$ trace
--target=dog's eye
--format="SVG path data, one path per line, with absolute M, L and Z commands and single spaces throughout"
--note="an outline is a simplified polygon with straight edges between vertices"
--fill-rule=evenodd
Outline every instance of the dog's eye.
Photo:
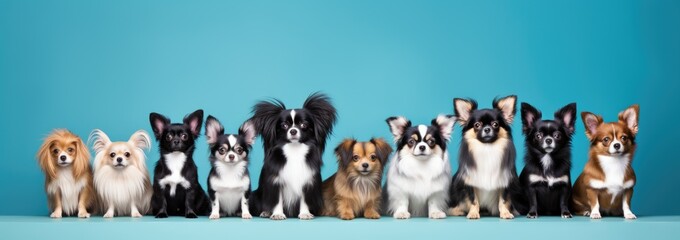
M 283 123 L 282 126 L 283 129 L 286 130 L 290 127 L 289 126 L 287 123 Z
M 128 158 L 132 155 L 128 152 L 125 152 L 124 154 L 126 158 Z
M 235 150 L 237 154 L 242 154 L 243 152 L 243 148 L 241 147 L 237 147 Z
M 622 135 L 621 138 L 621 142 L 626 142 L 628 138 L 627 137 L 626 135 Z
M 433 147 L 435 145 L 435 141 L 433 139 L 429 139 L 428 141 L 427 139 L 427 144 L 431 147 Z
M 482 127 L 482 123 L 480 122 L 475 122 L 474 125 L 475 130 L 476 129 L 480 129 Z
M 416 142 L 414 139 L 410 139 L 408 142 L 408 145 L 411 146 L 415 145 L 415 141 Z
M 560 139 L 561 135 L 560 132 L 555 132 L 553 135 L 554 138 L 556 139 Z
M 72 153 L 74 150 L 75 149 L 70 147 L 66 150 L 70 153 Z
M 606 144 L 610 141 L 610 138 L 608 137 L 604 137 L 602 141 Z
M 223 147 L 222 147 L 218 149 L 219 154 L 224 155 L 226 151 L 227 150 Z
M 536 139 L 540 140 L 543 136 L 543 134 L 539 132 L 540 133 L 536 133 L 536 137 L 535 135 Z
M 375 155 L 371 155 L 370 158 L 372 161 L 376 161 L 377 160 L 377 156 Z
M 300 126 L 301 129 L 306 129 L 307 128 L 307 124 L 303 123 L 301 123 Z
M 499 127 L 499 123 L 495 121 L 493 122 L 491 123 L 493 124 L 491 124 L 493 128 L 498 128 Z
M 357 162 L 359 160 L 359 156 L 358 155 L 354 155 L 353 157 L 353 161 Z
M 166 135 L 167 142 L 168 141 L 172 140 L 172 136 L 173 135 L 170 134 Z
M 114 158 L 116 155 L 116 153 L 110 153 L 109 157 L 110 156 L 112 158 Z
M 183 141 L 187 140 L 188 136 L 188 135 L 183 133 L 183 134 L 180 135 L 180 136 Z
M 52 154 L 56 154 L 55 155 L 59 153 L 59 150 L 58 149 L 54 149 L 52 152 L 54 153 Z

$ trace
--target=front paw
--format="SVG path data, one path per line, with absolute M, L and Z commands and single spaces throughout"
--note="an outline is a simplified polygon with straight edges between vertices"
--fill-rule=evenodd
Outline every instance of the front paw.
M 135 211 L 131 213 L 131 217 L 134 218 L 142 218 L 140 217 L 144 216 L 137 211 Z
M 314 218 L 314 215 L 310 213 L 302 213 L 298 215 L 298 218 L 302 220 L 310 220 Z
M 168 218 L 168 214 L 165 212 L 161 212 L 157 214 L 156 213 L 155 218 Z
M 478 211 L 472 211 L 468 212 L 468 213 L 466 217 L 468 218 L 466 219 L 479 219 L 480 217 L 480 215 Z
M 242 213 L 241 216 L 242 219 L 252 219 L 252 215 L 249 213 Z
M 514 215 L 512 213 L 508 212 L 501 212 L 500 214 L 500 218 L 503 219 L 514 219 Z
M 561 215 L 562 218 L 572 218 L 572 214 L 568 211 L 563 211 Z
M 593 219 L 601 219 L 602 217 L 600 213 L 598 212 L 593 212 L 590 214 L 590 218 Z
M 632 213 L 625 213 L 624 216 L 625 219 L 635 219 L 637 218 L 636 215 L 631 212 Z
M 344 212 L 339 214 L 339 218 L 343 220 L 351 220 L 355 218 L 355 214 L 354 216 L 353 212 Z
M 50 217 L 53 218 L 62 218 L 62 212 L 60 211 L 53 211 L 55 212 L 51 213 Z
M 90 213 L 89 213 L 86 211 L 79 211 L 78 216 L 80 218 L 89 218 L 91 216 Z
M 195 212 L 194 212 L 190 210 L 191 211 L 187 211 L 185 215 L 185 218 L 196 218 L 198 217 Z
M 404 211 L 400 211 L 402 212 L 397 212 L 392 216 L 396 219 L 409 219 L 411 215 L 409 214 L 411 213 Z
M 107 213 L 102 216 L 105 218 L 113 218 L 114 216 L 114 215 L 113 211 L 108 211 Z
M 429 214 L 429 218 L 432 219 L 442 219 L 446 218 L 446 214 L 442 211 L 436 211 L 434 212 L 430 212 Z
M 381 217 L 379 213 L 376 211 L 372 210 L 370 211 L 366 211 L 364 214 L 364 218 L 369 219 L 379 219 Z
M 527 218 L 534 219 L 538 217 L 537 212 L 533 211 L 532 211 L 527 214 Z
M 220 217 L 219 213 L 211 213 L 211 216 L 210 214 L 209 219 L 219 219 Z
M 275 213 L 270 216 L 271 221 L 272 220 L 285 220 L 286 218 L 285 214 L 281 213 Z
M 263 211 L 262 213 L 261 211 L 260 217 L 263 218 L 270 218 L 271 214 L 271 213 L 267 211 Z

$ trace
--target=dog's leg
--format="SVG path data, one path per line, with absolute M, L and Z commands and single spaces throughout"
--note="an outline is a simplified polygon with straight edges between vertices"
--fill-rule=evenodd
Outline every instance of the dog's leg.
M 593 219 L 599 219 L 601 218 L 601 214 L 599 210 L 599 197 L 598 190 L 587 187 L 586 192 L 587 196 L 589 205 L 591 209 L 590 212 L 590 218 Z
M 90 217 L 90 213 L 88 213 L 87 208 L 91 195 L 90 197 L 91 192 L 88 189 L 88 187 L 84 187 L 79 194 L 78 207 L 78 217 L 81 218 L 88 218 Z
M 61 191 L 59 190 L 54 194 L 53 198 L 54 210 L 51 214 L 50 217 L 53 218 L 61 218 L 62 216 L 62 206 Z
M 155 218 L 166 218 L 168 217 L 167 210 L 167 202 L 165 198 L 165 194 L 164 190 L 159 182 L 156 182 L 153 186 L 153 191 L 151 203 L 153 213 L 155 216 Z M 159 178 L 157 177 L 155 176 L 155 178 Z
M 185 187 L 185 217 L 188 218 L 196 218 L 198 217 L 193 208 L 194 208 L 196 199 L 196 196 L 197 190 L 195 189 L 187 183 L 182 185 Z
M 500 191 L 498 203 L 499 213 L 500 218 L 503 219 L 513 219 L 514 215 L 510 212 L 511 205 L 511 201 L 509 198 L 508 193 L 504 191 Z
M 214 196 L 215 195 L 213 191 L 212 197 L 211 195 L 212 201 L 212 206 L 211 213 L 209 217 L 209 219 L 219 219 L 220 217 L 220 206 L 219 199 Z
M 531 185 L 527 187 L 526 191 L 529 202 L 530 208 L 527 214 L 527 218 L 536 218 L 538 217 L 537 210 L 537 198 L 536 191 L 533 186 L 532 187 Z M 499 209 L 501 209 L 500 206 Z
M 452 216 L 462 216 L 464 215 L 469 211 L 468 206 L 472 205 L 471 204 L 469 200 L 469 199 L 466 198 L 465 201 L 460 203 L 456 206 L 449 209 L 449 214 Z
M 135 200 L 132 200 L 131 203 L 131 217 L 136 218 L 141 218 L 142 216 L 139 211 L 136 204 Z
M 380 210 L 380 202 L 381 202 L 380 198 L 376 198 L 367 202 L 364 208 L 364 218 L 369 219 L 378 219 L 380 218 L 380 214 L 378 210 L 379 208 Z
M 410 218 L 411 215 L 408 210 L 409 205 L 409 201 L 408 196 L 400 191 L 392 191 L 389 193 L 388 200 L 391 201 L 391 209 L 394 209 L 394 212 L 393 217 L 397 219 L 406 219 Z
M 352 204 L 349 199 L 338 197 L 336 201 L 338 217 L 344 220 L 351 220 L 355 218 L 355 216 L 354 212 L 352 208 Z
M 629 219 L 635 219 L 637 218 L 635 214 L 631 211 L 630 207 L 630 203 L 632 198 L 633 193 L 633 189 L 631 187 L 624 192 L 624 196 L 622 198 L 623 202 L 622 205 L 624 216 L 624 218 Z
M 569 202 L 569 192 L 570 186 L 567 184 L 561 188 L 560 199 L 561 218 L 571 218 L 572 216 L 568 206 Z
M 469 219 L 479 219 L 480 217 L 480 207 L 479 198 L 477 193 L 477 189 L 475 188 L 472 192 L 474 193 L 469 196 L 471 201 L 470 202 L 469 209 L 468 213 L 466 217 Z
M 305 200 L 305 197 L 303 196 L 301 197 L 300 198 L 300 209 L 299 213 L 298 218 L 302 220 L 309 220 L 314 218 L 314 215 L 310 213 L 309 207 L 308 206 Z
M 278 193 L 279 197 L 278 200 L 272 211 L 272 213 L 270 217 L 270 219 L 275 220 L 284 220 L 286 219 L 286 215 L 284 214 L 283 207 L 283 197 L 281 192 Z
M 446 214 L 441 208 L 446 205 L 445 198 L 446 200 L 446 195 L 445 197 L 446 192 L 444 191 L 442 192 L 436 193 L 430 196 L 428 200 L 428 217 L 432 219 L 441 219 L 446 218 Z
M 108 206 L 108 208 L 106 212 L 103 216 L 105 218 L 110 218 L 114 217 L 115 210 L 114 207 L 114 203 L 111 201 L 109 201 Z
M 248 201 L 247 195 L 246 197 L 247 192 L 244 192 L 241 199 L 241 209 L 242 213 L 241 215 L 242 219 L 252 219 L 252 216 L 249 210 Z

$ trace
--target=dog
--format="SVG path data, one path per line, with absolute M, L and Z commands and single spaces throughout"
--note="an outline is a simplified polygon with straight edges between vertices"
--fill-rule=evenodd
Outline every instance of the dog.
M 413 216 L 427 216 L 433 219 L 439 219 L 447 217 L 445 212 L 449 198 L 447 191 L 451 182 L 451 169 L 448 155 L 447 144 L 450 139 L 456 117 L 441 115 L 432 120 L 430 126 L 424 125 L 412 126 L 410 121 L 404 117 L 391 117 L 386 120 L 396 143 L 396 151 L 390 162 L 386 178 L 384 202 L 386 213 L 397 219 L 407 219 Z
M 331 134 L 333 126 L 337 118 L 336 110 L 331 103 L 329 97 L 320 93 L 314 93 L 307 98 L 301 109 L 286 109 L 285 105 L 279 100 L 261 101 L 254 106 L 251 120 L 255 126 L 258 134 L 262 136 L 265 158 L 259 181 L 259 188 L 253 192 L 250 205 L 251 213 L 275 220 L 282 220 L 290 216 L 296 216 L 300 219 L 305 220 L 312 219 L 315 215 L 319 215 L 323 207 L 320 170 L 327 137 Z
M 521 104 L 522 129 L 525 136 L 525 165 L 519 177 L 520 183 L 523 190 L 522 196 L 515 198 L 523 200 L 514 202 L 514 206 L 520 214 L 525 214 L 529 218 L 535 218 L 539 215 L 559 215 L 563 218 L 572 218 L 569 208 L 571 193 L 571 179 L 570 175 L 571 163 L 571 143 L 576 117 L 576 103 L 571 103 L 563 107 L 554 113 L 554 120 L 543 120 L 541 112 L 526 102 Z
M 637 219 L 636 215 L 631 210 L 631 200 L 636 179 L 635 173 L 631 165 L 636 148 L 636 143 L 635 139 L 638 132 L 639 106 L 634 104 L 618 114 L 618 122 L 604 123 L 602 117 L 589 112 L 580 113 L 586 129 L 586 135 L 590 142 L 589 158 L 581 174 L 577 179 L 574 184 L 571 208 L 577 214 L 588 216 L 592 219 L 599 219 L 603 215 L 622 216 L 627 219 Z
M 338 162 L 338 169 L 336 173 L 323 182 L 322 188 L 324 203 L 324 209 L 322 215 L 329 216 L 336 216 L 344 220 L 350 220 L 361 214 L 368 219 L 380 219 L 381 199 L 382 190 L 381 185 L 384 165 L 387 161 L 392 149 L 382 138 L 373 138 L 366 142 L 359 142 L 355 139 L 346 139 L 335 148 L 335 152 Z
M 101 130 L 95 129 L 90 135 L 89 142 L 93 142 L 93 149 L 95 150 L 94 169 L 94 186 L 99 198 L 100 207 L 104 218 L 110 218 L 116 215 L 129 215 L 135 218 L 141 217 L 148 213 L 152 190 L 149 174 L 145 162 L 147 160 L 143 150 L 148 150 L 151 146 L 151 141 L 148 133 L 142 129 L 132 134 L 128 141 L 124 142 L 112 142 L 108 136 Z
M 248 170 L 248 164 L 249 160 L 248 156 L 256 137 L 255 129 L 251 122 L 245 122 L 239 129 L 237 134 L 224 134 L 224 128 L 217 118 L 208 115 L 205 125 L 207 141 L 209 145 L 210 153 L 210 162 L 212 167 L 208 179 L 208 194 L 212 204 L 212 209 L 209 218 L 214 220 L 221 217 L 220 211 L 226 216 L 240 215 L 244 219 L 251 219 L 252 215 L 250 214 L 248 204 L 251 188 L 250 178 Z
M 494 109 L 477 109 L 477 102 L 471 99 L 454 98 L 454 110 L 458 121 L 463 129 L 463 139 L 460 146 L 459 155 L 459 167 L 453 178 L 450 191 L 451 196 L 450 215 L 461 216 L 467 212 L 467 219 L 480 219 L 480 211 L 484 210 L 493 215 L 497 215 L 504 219 L 514 219 L 511 196 L 514 191 L 518 191 L 519 185 L 515 168 L 516 151 L 512 138 L 511 126 L 515 114 L 516 96 L 512 95 L 502 98 L 496 98 L 493 102 Z
M 207 215 L 210 210 L 210 202 L 198 180 L 197 168 L 193 159 L 193 153 L 195 149 L 195 140 L 199 137 L 203 119 L 203 111 L 200 109 L 184 117 L 183 123 L 171 123 L 169 118 L 157 113 L 150 113 L 150 122 L 156 139 L 159 143 L 160 158 L 157 162 L 154 170 L 153 191 L 151 203 L 152 212 L 156 218 L 166 218 L 170 216 L 184 216 L 188 218 L 195 218 L 199 215 Z
M 48 207 L 50 211 L 50 217 L 55 218 L 61 218 L 62 215 L 71 216 L 75 214 L 80 218 L 89 218 L 90 214 L 87 210 L 94 206 L 94 197 L 92 172 L 89 160 L 91 155 L 80 137 L 65 129 L 56 129 L 45 138 L 37 153 L 38 162 L 42 170 L 45 174 L 45 188 L 48 199 Z

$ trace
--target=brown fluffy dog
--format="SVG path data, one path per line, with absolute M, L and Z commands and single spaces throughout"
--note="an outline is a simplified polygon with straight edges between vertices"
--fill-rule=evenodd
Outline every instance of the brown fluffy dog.
M 330 216 L 337 216 L 344 220 L 350 220 L 361 214 L 366 218 L 371 219 L 376 219 L 380 218 L 381 191 L 381 182 L 384 165 L 393 149 L 381 138 L 373 138 L 367 142 L 358 142 L 354 139 L 346 139 L 335 149 L 335 153 L 338 159 L 338 172 L 326 180 L 322 184 L 324 204 L 324 209 L 321 215 Z
M 48 196 L 48 203 L 52 218 L 61 218 L 63 213 L 68 216 L 74 215 L 77 211 L 78 218 L 87 218 L 91 215 L 88 212 L 93 203 L 93 180 L 91 168 L 89 160 L 90 156 L 88 149 L 79 137 L 67 130 L 63 129 L 56 129 L 48 136 L 45 139 L 37 154 L 37 158 L 40 166 L 46 176 L 45 189 Z
M 587 215 L 594 219 L 599 219 L 603 215 L 622 215 L 627 219 L 635 219 L 636 217 L 630 209 L 630 204 L 636 179 L 631 163 L 636 149 L 635 137 L 638 132 L 639 105 L 633 105 L 619 113 L 618 122 L 603 123 L 602 117 L 588 112 L 582 112 L 582 119 L 586 128 L 586 134 L 591 143 L 589 154 L 589 159 L 584 168 L 582 173 L 575 182 L 571 209 L 578 214 Z

